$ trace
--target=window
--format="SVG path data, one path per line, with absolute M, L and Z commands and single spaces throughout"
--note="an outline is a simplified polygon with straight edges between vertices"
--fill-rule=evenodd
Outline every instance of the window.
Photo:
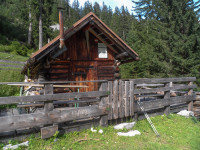
M 102 43 L 98 43 L 98 58 L 108 58 L 107 49 L 106 45 Z

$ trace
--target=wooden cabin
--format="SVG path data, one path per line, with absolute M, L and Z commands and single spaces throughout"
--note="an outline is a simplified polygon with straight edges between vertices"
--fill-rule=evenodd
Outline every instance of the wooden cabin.
M 44 46 L 33 54 L 26 63 L 22 71 L 23 74 L 27 74 L 33 79 L 40 79 L 42 78 L 48 81 L 73 81 L 96 80 L 110 80 L 114 79 L 119 78 L 119 65 L 125 63 L 137 60 L 139 60 L 138 54 L 131 48 L 106 25 L 93 13 L 91 12 L 78 21 L 70 28 L 63 32 L 62 12 L 59 12 L 60 14 L 59 18 L 60 22 L 60 35 Z M 96 84 L 92 83 L 86 83 L 89 87 L 84 91 L 90 91 L 94 90 L 98 88 Z

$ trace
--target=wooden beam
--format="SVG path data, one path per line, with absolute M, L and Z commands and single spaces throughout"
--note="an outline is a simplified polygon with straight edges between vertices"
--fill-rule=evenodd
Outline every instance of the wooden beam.
M 0 82 L 1 85 L 6 84 L 11 84 L 9 85 L 14 84 L 31 84 L 29 85 L 34 84 L 61 84 L 76 83 L 81 83 L 96 82 L 100 82 L 98 83 L 102 82 L 106 82 L 109 80 L 90 80 L 88 81 L 48 81 L 34 82 Z
M 90 48 L 89 37 L 89 31 L 87 29 L 85 32 L 86 41 L 87 47 L 88 56 L 90 52 Z
M 118 80 L 114 80 L 113 87 L 113 105 L 112 103 L 113 107 L 113 119 L 118 119 L 119 115 L 118 114 L 118 104 L 119 98 L 118 100 L 119 91 Z
M 20 96 L 4 97 L 0 97 L 0 104 L 17 104 L 23 102 L 40 102 L 53 101 L 66 100 L 70 98 L 74 98 L 91 97 L 96 97 L 107 96 L 108 94 L 108 92 L 106 91 L 93 91 L 91 92 L 87 92 L 75 93 L 77 92 L 71 93 L 54 94 L 43 95 L 31 96 Z
M 166 106 L 164 110 L 164 114 L 168 116 L 170 113 L 170 105 L 169 105 L 167 106 Z M 164 101 L 166 99 L 170 99 L 170 91 L 165 91 L 164 94 Z M 172 87 L 172 82 L 168 83 L 167 84 L 166 82 L 165 87 Z
M 52 137 L 56 132 L 57 130 L 58 132 L 58 125 L 52 125 L 54 126 L 50 126 L 42 128 L 41 129 L 41 138 L 44 139 Z
M 45 84 L 44 87 L 44 95 L 53 95 L 53 84 Z M 48 112 L 53 110 L 54 108 L 53 102 L 51 101 L 46 101 L 44 104 L 44 108 L 45 112 Z
M 88 88 L 88 86 L 84 85 L 53 85 L 53 87 L 58 87 L 71 88 Z M 8 84 L 6 85 L 20 86 L 26 86 L 39 87 L 44 87 L 44 84 L 30 84 L 26 83 L 28 84 Z
M 64 108 L 59 110 L 55 109 L 54 110 L 47 113 L 44 112 L 20 115 L 5 117 L 0 117 L 0 132 L 10 131 L 18 129 L 29 128 L 37 127 L 43 125 L 58 123 L 82 119 L 93 117 L 97 117 L 98 116 L 107 114 L 107 106 L 100 106 L 102 107 L 96 106 L 86 106 L 88 107 L 70 108 Z
M 148 89 L 144 89 L 134 90 L 134 94 L 139 94 L 144 93 L 142 94 L 147 93 L 153 93 L 163 91 L 175 90 L 184 89 L 190 89 L 198 87 L 195 85 L 190 85 L 176 86 L 175 85 L 172 87 L 164 87 L 156 88 Z
M 144 79 L 146 78 L 140 79 L 131 79 L 129 80 L 134 80 L 134 83 L 137 84 L 143 84 L 143 83 L 147 84 L 160 83 L 175 82 L 184 82 L 191 81 L 189 82 L 196 81 L 196 77 L 181 77 L 179 78 L 148 78 Z
M 190 103 L 189 101 L 188 107 L 188 111 L 193 111 L 193 101 L 191 101 Z M 190 90 L 189 88 L 188 95 L 193 95 L 193 89 L 191 88 Z M 193 82 L 189 82 L 189 84 L 187 85 L 192 86 L 193 84 Z
M 67 51 L 67 47 L 64 45 L 61 49 L 59 48 L 51 54 L 51 57 L 54 59 L 66 51 Z
M 114 58 L 119 59 L 120 59 L 129 55 L 128 54 L 127 52 L 122 52 L 124 53 L 119 54 Z
M 190 96 L 191 95 L 187 96 L 182 96 L 172 97 L 168 99 L 159 99 L 145 102 L 141 102 L 142 106 L 144 107 L 145 111 L 149 111 L 150 110 L 162 108 L 166 106 L 177 104 L 179 104 L 191 101 L 195 99 L 195 96 Z M 142 110 L 140 108 L 137 104 L 137 110 L 140 111 Z
M 101 116 L 100 117 L 100 126 L 107 126 L 108 124 L 108 114 Z M 100 107 L 105 105 L 109 106 L 108 110 L 109 108 L 110 110 L 109 97 L 102 97 L 99 104 Z M 101 83 L 100 87 L 100 91 L 107 90 L 108 90 L 108 83 Z
M 103 43 L 113 51 L 116 53 L 120 53 L 118 52 L 110 45 L 108 44 L 110 43 L 108 43 L 101 37 L 92 29 L 90 27 L 89 32 L 91 33 L 95 36 Z

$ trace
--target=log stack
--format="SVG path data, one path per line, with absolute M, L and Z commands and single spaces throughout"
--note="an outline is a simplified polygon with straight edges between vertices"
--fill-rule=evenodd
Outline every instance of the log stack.
M 193 109 L 195 117 L 200 118 L 200 92 L 196 92 L 196 101 L 194 103 L 194 109 Z

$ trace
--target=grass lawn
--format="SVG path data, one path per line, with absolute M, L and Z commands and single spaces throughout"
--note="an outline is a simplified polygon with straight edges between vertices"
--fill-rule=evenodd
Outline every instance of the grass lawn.
M 153 122 L 161 136 L 158 139 L 155 134 L 146 120 L 138 121 L 136 125 L 132 129 L 141 131 L 141 135 L 137 135 L 134 137 L 121 137 L 117 135 L 118 131 L 114 130 L 113 126 L 109 126 L 105 128 L 97 127 L 96 130 L 103 129 L 103 134 L 90 132 L 92 131 L 88 130 L 90 129 L 79 132 L 68 133 L 61 136 L 56 135 L 48 140 L 42 140 L 33 136 L 28 139 L 30 143 L 28 149 L 33 150 L 54 150 L 81 149 L 79 150 L 86 149 L 103 149 L 101 150 L 108 149 L 112 150 L 119 149 L 140 149 L 156 150 L 154 149 L 164 150 L 168 149 L 173 150 L 196 150 L 200 149 L 200 123 L 194 119 L 190 118 L 186 118 L 173 114 L 168 115 L 170 116 L 159 116 L 151 118 Z M 22 147 L 18 149 L 26 149 L 28 148 Z M 10 141 L 16 144 L 16 141 Z
M 13 70 L 1 70 L 0 68 L 0 82 L 20 82 L 24 80 L 24 75 L 21 74 L 21 69 Z M 0 97 L 11 96 L 15 96 L 19 95 L 20 88 L 15 86 L 5 85 L 0 85 Z M 25 62 L 28 58 L 29 57 L 24 57 L 22 56 L 9 53 L 6 53 L 0 52 L 0 59 L 4 60 L 15 61 L 20 61 Z M 0 109 L 11 108 L 14 106 L 15 108 L 15 105 L 2 105 L 1 104 Z M 1 64 L 6 64 L 13 65 L 15 64 L 5 63 L 0 63 Z M 3 68 L 7 68 L 5 67 L 0 67 Z

